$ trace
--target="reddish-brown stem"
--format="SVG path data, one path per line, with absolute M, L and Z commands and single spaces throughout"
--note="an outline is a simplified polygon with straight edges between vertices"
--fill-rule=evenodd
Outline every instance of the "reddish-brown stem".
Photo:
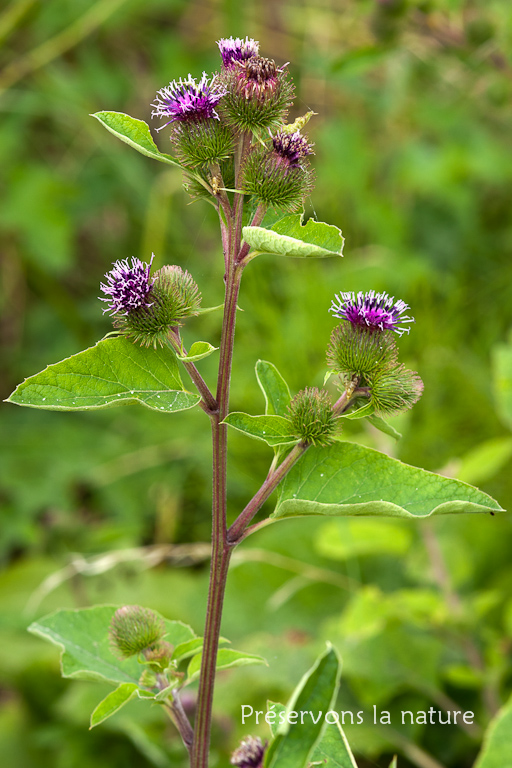
M 295 463 L 309 447 L 309 443 L 301 442 L 294 446 L 287 456 L 274 472 L 268 475 L 265 481 L 257 492 L 229 529 L 227 538 L 229 543 L 233 546 L 239 542 L 246 528 L 261 507 Z
M 225 589 L 232 546 L 228 543 L 226 518 L 227 504 L 227 426 L 222 423 L 228 413 L 230 384 L 235 332 L 237 302 L 243 266 L 234 262 L 240 248 L 243 214 L 243 194 L 236 193 L 233 206 L 233 214 L 228 220 L 228 251 L 226 261 L 226 285 L 216 401 L 219 409 L 212 417 L 213 470 L 212 539 L 212 554 L 208 600 L 194 733 L 194 738 L 191 755 L 191 768 L 208 768 L 211 723 L 216 664 Z M 240 179 L 241 165 L 250 145 L 250 134 L 244 134 L 240 136 L 235 163 L 236 185 Z M 221 220 L 221 229 L 225 225 Z
M 210 415 L 218 411 L 217 402 L 206 383 L 197 369 L 194 363 L 187 361 L 182 361 L 184 366 L 202 398 L 201 404 L 206 413 Z M 168 336 L 169 342 L 175 352 L 181 356 L 186 356 L 187 353 L 181 341 L 178 328 L 175 327 L 170 329 Z

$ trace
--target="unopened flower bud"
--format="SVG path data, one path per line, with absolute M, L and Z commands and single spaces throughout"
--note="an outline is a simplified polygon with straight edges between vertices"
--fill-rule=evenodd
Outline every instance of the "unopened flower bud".
M 144 659 L 153 671 L 164 672 L 169 666 L 174 648 L 173 645 L 165 641 L 161 641 L 144 652 Z
M 407 369 L 402 364 L 378 370 L 366 378 L 370 388 L 370 401 L 373 405 L 377 414 L 395 414 L 409 409 L 417 402 L 423 391 L 423 382 L 417 373 Z
M 262 768 L 264 754 L 267 746 L 267 742 L 263 743 L 259 737 L 247 736 L 243 740 L 238 748 L 233 753 L 230 760 L 230 764 L 239 768 Z
M 315 388 L 307 388 L 297 394 L 292 400 L 288 408 L 294 431 L 304 441 L 314 445 L 327 445 L 332 442 L 337 423 L 329 396 L 326 391 Z
M 123 606 L 116 611 L 110 624 L 109 635 L 112 650 L 117 657 L 126 658 L 136 655 L 153 647 L 165 636 L 165 625 L 162 618 L 149 609 L 138 606 Z

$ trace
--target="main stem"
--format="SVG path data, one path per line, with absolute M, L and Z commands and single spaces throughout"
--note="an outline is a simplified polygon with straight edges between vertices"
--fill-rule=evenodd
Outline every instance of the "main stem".
M 225 253 L 226 271 L 226 286 L 216 402 L 218 407 L 216 412 L 211 414 L 213 455 L 212 551 L 208 600 L 193 742 L 191 757 L 191 768 L 208 768 L 212 711 L 216 664 L 225 589 L 232 546 L 228 541 L 226 520 L 227 500 L 227 426 L 222 423 L 228 414 L 230 385 L 236 318 L 237 303 L 243 266 L 237 262 L 241 240 L 243 195 L 235 194 L 233 215 L 228 220 L 229 237 L 225 237 L 222 221 L 224 249 L 227 243 L 229 252 Z M 239 169 L 242 156 L 247 147 L 248 137 L 241 138 L 237 164 Z

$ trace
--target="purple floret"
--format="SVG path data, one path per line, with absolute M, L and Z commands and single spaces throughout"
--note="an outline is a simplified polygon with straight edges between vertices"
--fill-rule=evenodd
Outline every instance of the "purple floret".
M 312 153 L 312 149 L 313 145 L 308 143 L 307 139 L 297 130 L 293 133 L 289 134 L 281 131 L 272 138 L 274 150 L 279 156 L 288 161 L 289 165 L 295 167 L 299 165 L 302 158 Z
M 403 300 L 396 301 L 386 293 L 377 293 L 371 291 L 366 293 L 359 292 L 356 297 L 355 292 L 342 292 L 334 297 L 330 310 L 333 314 L 347 320 L 354 325 L 365 326 L 372 329 L 391 330 L 401 335 L 411 329 L 404 327 L 400 324 L 414 322 L 414 319 L 403 314 L 410 308 Z
M 263 744 L 262 740 L 258 737 L 246 736 L 236 751 L 232 755 L 230 763 L 238 768 L 261 768 L 265 751 L 268 743 Z
M 155 101 L 151 106 L 155 109 L 151 112 L 153 117 L 170 118 L 158 131 L 175 121 L 185 122 L 212 118 L 219 120 L 215 107 L 226 92 L 223 88 L 215 83 L 216 77 L 210 79 L 204 71 L 202 77 L 198 84 L 190 74 L 187 80 L 174 80 L 167 86 L 158 91 Z
M 109 302 L 109 306 L 104 309 L 104 313 L 127 315 L 132 311 L 142 306 L 150 307 L 151 303 L 149 299 L 154 278 L 150 278 L 150 268 L 155 255 L 152 255 L 150 263 L 146 264 L 137 258 L 131 258 L 131 268 L 127 259 L 115 262 L 111 271 L 106 274 L 107 283 L 100 283 L 101 290 L 106 294 L 107 298 L 100 297 L 101 301 Z
M 257 56 L 259 51 L 259 43 L 253 39 L 246 37 L 245 39 L 229 37 L 231 38 L 223 38 L 217 42 L 222 58 L 224 67 L 229 68 L 233 67 L 236 63 L 248 60 L 253 56 Z

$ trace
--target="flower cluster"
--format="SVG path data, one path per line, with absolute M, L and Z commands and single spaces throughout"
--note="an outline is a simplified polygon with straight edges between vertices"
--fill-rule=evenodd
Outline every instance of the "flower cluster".
M 418 375 L 398 362 L 398 351 L 394 334 L 400 336 L 409 331 L 408 325 L 415 320 L 404 313 L 410 308 L 403 300 L 396 300 L 387 294 L 371 291 L 366 293 L 342 292 L 335 296 L 329 311 L 343 321 L 332 332 L 327 354 L 328 365 L 339 375 L 343 388 L 353 391 L 357 390 L 366 392 L 376 413 L 395 413 L 411 407 L 421 396 L 423 385 Z

